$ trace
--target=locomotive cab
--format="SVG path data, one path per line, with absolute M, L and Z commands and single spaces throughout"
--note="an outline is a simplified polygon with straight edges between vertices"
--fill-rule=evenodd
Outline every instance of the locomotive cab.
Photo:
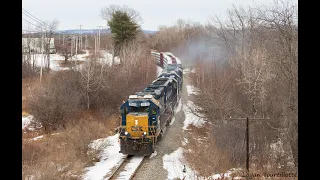
M 140 96 L 136 95 L 131 95 L 127 101 L 122 105 L 120 109 L 121 117 L 121 126 L 119 134 L 121 148 L 120 153 L 131 155 L 151 155 L 154 151 L 154 145 L 156 140 L 155 138 L 159 130 L 157 125 L 159 120 L 159 102 L 154 99 L 152 95 L 144 95 Z

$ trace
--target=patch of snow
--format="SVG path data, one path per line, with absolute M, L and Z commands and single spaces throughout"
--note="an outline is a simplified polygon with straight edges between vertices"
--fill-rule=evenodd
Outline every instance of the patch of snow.
M 156 156 L 157 155 L 157 151 L 155 149 L 155 152 L 151 154 L 149 158 L 152 158 Z
M 34 138 L 31 139 L 33 140 L 37 140 L 43 138 L 43 135 L 39 136 L 38 136 Z
M 74 60 L 83 61 L 87 61 L 88 59 L 89 53 L 89 49 L 88 51 L 87 49 L 85 54 L 78 54 L 73 56 L 72 59 Z
M 33 116 L 29 115 L 28 116 L 22 117 L 22 129 L 23 129 L 30 125 L 33 120 Z
M 181 148 L 179 148 L 170 154 L 165 154 L 163 157 L 163 168 L 167 170 L 168 172 L 168 174 L 167 179 L 172 180 L 176 178 L 178 178 L 187 180 L 191 180 L 196 179 L 196 176 L 197 172 L 192 170 L 186 163 L 183 157 L 183 155 L 184 149 L 180 147 Z M 185 164 L 186 172 L 186 173 L 183 172 L 184 166 Z
M 189 100 L 187 104 L 188 105 L 183 105 L 183 109 L 185 116 L 184 124 L 183 128 L 184 130 L 188 130 L 187 127 L 191 124 L 192 124 L 197 127 L 200 127 L 206 122 L 204 118 L 198 117 L 203 115 L 199 113 L 198 112 L 196 116 L 195 114 L 197 109 L 201 109 L 200 108 L 196 106 L 193 102 Z
M 198 95 L 199 95 L 200 90 L 192 85 L 186 85 L 188 96 L 193 95 L 191 94 Z
M 196 72 L 194 68 L 193 70 L 192 68 L 191 73 L 195 73 Z
M 175 119 L 175 117 L 172 117 L 170 124 L 170 126 L 174 123 Z
M 270 148 L 275 152 L 282 154 L 286 153 L 285 152 L 283 148 L 283 144 L 280 138 L 276 143 L 272 143 L 270 144 Z
M 168 174 L 167 179 L 172 180 L 176 178 L 185 179 L 185 180 L 202 179 L 200 180 L 209 179 L 216 179 L 214 180 L 225 178 L 230 178 L 231 173 L 238 171 L 241 172 L 240 168 L 236 169 L 236 168 L 231 169 L 225 173 L 215 174 L 209 177 L 201 177 L 197 171 L 192 169 L 186 162 L 183 156 L 183 152 L 185 151 L 183 148 L 179 147 L 178 149 L 170 154 L 165 154 L 163 157 L 163 168 L 167 170 Z M 184 174 L 183 170 L 185 166 L 185 172 Z M 239 177 L 236 178 L 239 179 Z
M 89 144 L 89 148 L 97 150 L 104 145 L 108 145 L 111 144 L 108 138 L 100 138 L 102 139 L 97 139 L 93 141 Z
M 35 137 L 30 140 L 36 140 L 40 139 L 44 137 L 45 136 L 42 135 Z M 51 136 L 59 134 L 60 133 L 54 133 L 52 134 L 51 135 Z
M 129 180 L 132 175 L 133 175 L 135 171 L 138 167 L 142 161 L 144 157 L 142 156 L 143 157 L 139 156 L 141 157 L 137 156 L 139 157 L 132 157 L 132 158 L 124 168 L 124 172 L 123 170 L 119 175 L 119 179 L 125 179 Z
M 190 72 L 190 69 L 188 68 L 184 69 L 183 70 L 183 74 L 186 74 Z
M 209 177 L 208 179 L 212 179 L 215 180 L 226 178 L 231 178 L 230 175 L 233 173 L 239 172 L 241 173 L 244 171 L 240 168 L 233 168 L 229 170 L 225 173 L 221 173 L 215 174 Z M 234 179 L 243 179 L 243 177 L 232 177 L 233 180 Z
M 279 138 L 277 142 L 273 143 L 270 144 L 271 151 L 272 151 L 271 155 L 272 159 L 282 158 L 286 158 L 287 162 L 287 166 L 292 167 L 294 167 L 294 159 L 290 147 L 287 153 L 286 152 L 284 148 L 285 148 L 281 139 Z M 282 165 L 278 164 L 278 168 L 281 168 L 281 166 Z
M 65 59 L 64 56 L 63 56 L 59 54 L 50 54 L 50 69 L 54 71 L 64 70 L 71 69 L 67 67 L 60 67 L 57 61 L 63 61 Z M 43 60 L 43 56 L 40 54 L 35 54 L 33 55 L 32 55 L 31 59 L 33 59 L 36 66 L 41 67 L 42 64 L 43 66 L 44 67 L 45 67 L 46 59 L 47 58 L 45 55 Z M 33 61 L 30 62 L 33 63 Z
M 189 143 L 188 139 L 184 137 L 184 141 L 182 141 L 182 145 L 184 146 Z
M 95 165 L 90 167 L 86 168 L 87 171 L 84 176 L 84 180 L 102 180 L 105 175 L 109 172 L 110 172 L 113 167 L 118 166 L 121 162 L 126 156 L 120 153 L 119 154 L 120 146 L 120 145 L 118 141 L 118 134 L 115 135 L 93 141 L 90 145 L 90 147 L 95 148 L 99 148 L 102 144 L 100 143 L 108 143 L 108 146 L 104 148 L 104 149 L 100 155 L 100 162 L 95 163 Z
M 112 65 L 112 61 L 113 55 L 104 50 L 101 50 L 100 52 L 102 56 L 102 58 L 100 60 L 101 63 L 108 64 L 110 66 Z M 121 63 L 120 62 L 120 58 L 119 57 L 115 57 L 114 59 L 114 63 L 117 64 Z

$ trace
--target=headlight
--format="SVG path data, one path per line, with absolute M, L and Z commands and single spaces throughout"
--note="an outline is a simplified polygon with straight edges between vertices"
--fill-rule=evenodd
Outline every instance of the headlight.
M 145 135 L 146 135 L 146 132 L 142 133 Z
M 126 131 L 125 134 L 126 135 L 129 133 Z

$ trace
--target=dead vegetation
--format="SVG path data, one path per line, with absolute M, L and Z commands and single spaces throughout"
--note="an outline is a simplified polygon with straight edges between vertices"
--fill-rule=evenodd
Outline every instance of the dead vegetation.
M 35 179 L 79 179 L 79 176 L 83 171 L 86 166 L 91 164 L 92 160 L 96 159 L 96 156 L 101 149 L 106 145 L 102 144 L 100 148 L 88 154 L 88 144 L 93 140 L 106 137 L 106 135 L 108 124 L 97 120 L 92 117 L 88 119 L 80 119 L 76 125 L 72 124 L 68 124 L 65 130 L 60 132 L 58 134 L 45 136 L 42 138 L 36 140 L 28 139 L 23 139 L 22 148 L 23 179 L 25 179 L 29 176 L 35 176 Z M 72 178 L 73 175 L 76 178 Z
M 298 165 L 297 152 L 297 128 L 298 116 L 297 91 L 298 81 L 297 77 L 298 61 L 297 43 L 298 39 L 297 24 L 297 6 L 287 1 L 274 1 L 274 4 L 268 6 L 248 8 L 236 7 L 228 11 L 228 21 L 222 21 L 218 18 L 212 18 L 205 27 L 195 28 L 201 31 L 195 34 L 189 41 L 181 35 L 170 39 L 165 37 L 165 33 L 187 32 L 188 26 L 179 26 L 179 22 L 173 27 L 160 28 L 160 32 L 153 37 L 157 40 L 153 45 L 160 48 L 162 44 L 171 42 L 172 46 L 167 46 L 168 50 L 177 54 L 177 50 L 181 49 L 187 55 L 191 54 L 195 72 L 190 74 L 193 84 L 202 91 L 194 100 L 194 103 L 202 108 L 196 112 L 205 114 L 212 125 L 208 126 L 207 144 L 201 144 L 195 139 L 189 139 L 189 146 L 193 151 L 187 157 L 193 168 L 205 175 L 240 167 L 245 170 L 246 154 L 245 142 L 246 125 L 245 120 L 232 120 L 236 118 L 269 118 L 269 120 L 251 120 L 249 127 L 249 140 L 250 168 L 251 172 L 291 171 L 295 172 Z M 197 51 L 197 47 L 205 44 L 208 51 Z M 198 130 L 194 127 L 194 137 L 204 136 L 196 133 Z M 184 51 L 185 47 L 194 47 L 190 52 Z M 197 41 L 202 36 L 206 36 L 205 41 L 201 42 Z
M 28 132 L 23 135 L 23 142 L 22 146 L 23 170 L 22 168 L 23 179 L 27 179 L 33 177 L 35 179 L 79 179 L 86 166 L 90 166 L 99 159 L 97 156 L 99 150 L 89 150 L 88 146 L 93 139 L 104 138 L 114 133 L 114 128 L 119 125 L 118 116 L 118 109 L 121 104 L 129 95 L 141 90 L 156 77 L 156 66 L 150 59 L 149 48 L 143 44 L 133 40 L 132 44 L 127 44 L 121 51 L 122 64 L 110 66 L 102 61 L 101 57 L 91 54 L 87 63 L 83 64 L 82 68 L 77 69 L 53 72 L 43 77 L 40 85 L 36 77 L 34 80 L 24 80 L 23 85 L 23 110 L 27 113 L 33 115 L 36 121 L 41 123 L 44 128 L 32 132 Z M 36 140 L 30 139 L 43 134 L 45 136 Z

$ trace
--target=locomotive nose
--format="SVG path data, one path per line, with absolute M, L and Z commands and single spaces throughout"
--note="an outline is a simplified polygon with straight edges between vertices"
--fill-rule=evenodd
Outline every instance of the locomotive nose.
M 137 115 L 133 114 L 128 114 L 127 117 L 127 124 L 126 129 L 127 127 L 127 131 L 131 136 L 132 138 L 136 138 L 140 137 L 145 134 L 148 134 L 148 114 L 146 114 L 142 113 Z

